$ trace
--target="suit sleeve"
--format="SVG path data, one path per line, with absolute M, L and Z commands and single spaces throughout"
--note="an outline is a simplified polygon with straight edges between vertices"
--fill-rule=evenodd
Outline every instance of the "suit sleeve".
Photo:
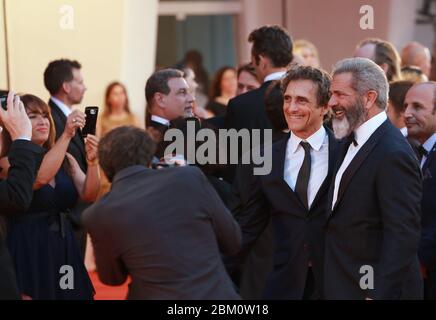
M 29 207 L 31 203 L 33 194 L 33 184 L 35 180 L 37 171 L 41 163 L 44 151 L 43 149 L 29 141 L 21 140 L 17 140 L 12 143 L 8 158 L 11 166 L 10 166 L 7 179 L 1 182 L 0 183 L 0 213 L 3 215 L 8 215 L 25 212 Z
M 403 282 L 414 259 L 416 259 L 421 230 L 420 219 L 420 205 L 422 194 L 422 184 L 420 171 L 418 163 L 411 153 L 404 151 L 400 151 L 392 154 L 384 160 L 378 171 L 376 185 L 382 217 L 383 229 L 383 239 L 379 263 L 375 276 L 374 289 L 375 299 L 398 299 L 401 295 Z
M 94 205 L 84 211 L 82 217 L 84 226 L 89 233 L 92 241 L 98 276 L 102 283 L 113 286 L 121 285 L 127 280 L 128 273 L 119 256 L 115 252 L 113 246 L 109 245 L 110 242 L 107 238 L 107 233 L 102 225 L 98 220 L 97 212 L 102 211 Z
M 227 129 L 235 128 L 234 118 L 235 116 L 235 106 L 234 99 L 233 99 L 231 100 L 230 100 L 228 105 L 224 121 L 224 127 Z
M 195 168 L 195 172 L 200 176 L 202 189 L 202 206 L 210 216 L 220 249 L 224 254 L 233 255 L 237 254 L 239 252 L 241 244 L 241 232 L 237 223 L 207 179 L 199 169 Z
M 270 219 L 268 202 L 262 191 L 260 177 L 253 175 L 253 165 L 239 165 L 236 172 L 236 175 L 233 187 L 235 193 L 239 199 L 239 203 L 232 208 L 232 213 L 241 228 L 242 234 L 242 249 L 240 255 L 245 255 L 250 249 L 266 227 Z

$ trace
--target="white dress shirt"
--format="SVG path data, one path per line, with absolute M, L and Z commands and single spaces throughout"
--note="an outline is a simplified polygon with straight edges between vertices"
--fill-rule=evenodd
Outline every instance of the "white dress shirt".
M 349 147 L 343 162 L 336 175 L 335 179 L 334 192 L 332 204 L 332 210 L 336 203 L 338 195 L 339 188 L 342 177 L 345 171 L 348 167 L 356 155 L 363 146 L 370 138 L 375 131 L 387 120 L 387 116 L 385 110 L 377 115 L 365 122 L 360 127 L 355 130 L 355 139 L 357 143 L 357 147 L 352 143 Z
M 422 145 L 425 150 L 429 153 L 432 152 L 433 147 L 435 146 L 436 140 L 436 133 L 435 133 Z M 421 169 L 422 169 L 427 159 L 426 155 L 425 157 L 424 155 L 421 161 Z
M 303 141 L 308 142 L 311 147 L 311 170 L 309 180 L 307 197 L 309 208 L 310 208 L 321 186 L 328 174 L 329 156 L 329 141 L 327 133 L 324 127 L 322 125 L 321 128 L 306 140 L 301 139 L 292 133 L 288 141 L 287 145 L 284 168 L 284 179 L 292 190 L 295 191 L 299 171 L 303 163 L 305 155 L 305 151 L 299 142 Z
M 152 115 L 151 118 L 152 121 L 159 123 L 163 125 L 168 126 L 170 125 L 170 121 L 161 117 L 154 115 Z
M 269 81 L 280 80 L 286 75 L 286 72 L 284 71 L 281 71 L 273 73 L 265 77 L 264 82 L 264 83 Z
M 405 128 L 401 128 L 400 130 L 403 135 L 403 136 L 407 138 L 408 136 L 408 134 L 407 127 L 403 127 Z
M 68 117 L 72 112 L 71 108 L 58 99 L 54 97 L 49 98 L 56 104 L 66 117 Z

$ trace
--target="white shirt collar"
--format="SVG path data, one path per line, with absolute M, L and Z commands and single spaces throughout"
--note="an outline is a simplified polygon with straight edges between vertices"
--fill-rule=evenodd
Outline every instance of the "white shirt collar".
M 387 120 L 387 116 L 385 110 L 377 115 L 370 119 L 364 123 L 358 128 L 355 131 L 355 139 L 358 145 L 361 146 L 366 143 L 374 132 Z
M 431 152 L 433 147 L 435 146 L 436 140 L 436 133 L 434 133 L 423 145 L 424 148 L 429 152 Z
M 286 72 L 284 71 L 281 71 L 273 73 L 265 77 L 264 82 L 264 83 L 269 81 L 280 80 L 285 76 Z
M 161 124 L 164 125 L 168 126 L 170 125 L 170 121 L 161 117 L 154 115 L 152 115 L 151 118 L 151 120 Z
M 401 128 L 400 130 L 404 137 L 407 137 L 408 135 L 407 127 L 403 127 L 405 128 Z
M 52 96 L 51 99 L 59 108 L 64 114 L 67 118 L 71 113 L 73 111 L 68 106 L 58 99 Z
M 313 134 L 308 138 L 303 141 L 305 141 L 309 143 L 312 149 L 319 151 L 321 148 L 325 140 L 327 133 L 324 127 L 322 125 L 321 128 Z M 291 132 L 291 135 L 288 143 L 289 147 L 289 151 L 292 153 L 295 153 L 300 145 L 300 142 L 304 140 L 300 138 Z

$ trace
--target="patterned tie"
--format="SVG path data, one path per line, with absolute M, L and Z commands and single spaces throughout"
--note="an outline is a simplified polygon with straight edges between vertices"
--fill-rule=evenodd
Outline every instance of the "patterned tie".
M 311 157 L 310 153 L 311 147 L 309 143 L 303 141 L 299 143 L 303 148 L 305 152 L 304 160 L 299 172 L 298 176 L 295 190 L 299 198 L 305 207 L 309 210 L 308 198 L 307 198 L 309 179 L 310 179 L 311 165 Z

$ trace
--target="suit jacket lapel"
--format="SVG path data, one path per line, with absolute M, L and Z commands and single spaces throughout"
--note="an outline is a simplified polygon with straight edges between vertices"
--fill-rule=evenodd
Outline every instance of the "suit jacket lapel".
M 50 99 L 49 104 L 51 108 L 52 116 L 57 128 L 56 133 L 56 138 L 59 138 L 62 133 L 64 128 L 66 124 L 67 118 L 65 115 L 57 105 Z M 72 139 L 71 142 L 75 144 L 79 149 L 81 151 L 82 155 L 85 155 L 84 141 L 81 135 L 81 134 L 80 130 L 77 130 L 75 135 Z
M 287 137 L 279 141 L 275 146 L 273 150 L 273 161 L 274 165 L 273 165 L 271 177 L 274 182 L 279 186 L 282 191 L 287 194 L 292 198 L 300 205 L 302 209 L 307 210 L 295 192 L 291 188 L 285 180 L 284 177 L 284 168 L 286 157 L 287 144 L 290 136 L 288 133 Z
M 369 140 L 365 143 L 355 156 L 343 174 L 339 185 L 338 196 L 333 210 L 334 212 L 342 198 L 348 185 L 352 179 L 354 175 L 372 151 L 379 142 L 384 133 L 390 126 L 390 123 L 387 119 L 372 135 Z M 334 180 L 333 183 L 334 186 Z
M 316 196 L 312 204 L 311 208 L 315 207 L 318 201 L 320 201 L 322 197 L 328 189 L 330 185 L 331 178 L 336 168 L 338 157 L 338 152 L 340 148 L 340 145 L 338 141 L 334 136 L 333 132 L 327 128 L 326 129 L 328 136 L 329 142 L 328 169 L 328 173 L 319 190 L 318 191 Z

